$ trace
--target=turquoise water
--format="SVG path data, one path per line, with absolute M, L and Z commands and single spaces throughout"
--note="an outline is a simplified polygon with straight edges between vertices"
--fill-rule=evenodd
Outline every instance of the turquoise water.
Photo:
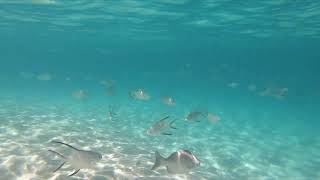
M 320 64 L 320 2 L 313 0 L 298 1 L 270 0 L 240 2 L 228 0 L 152 0 L 148 1 L 126 0 L 113 1 L 89 0 L 62 1 L 58 0 L 0 0 L 0 180 L 87 179 L 93 180 L 110 179 L 152 179 L 235 180 L 320 179 L 320 140 L 319 136 Z M 92 169 L 81 169 L 75 176 L 67 177 L 75 169 L 68 163 L 58 171 L 53 173 L 62 161 L 47 150 L 52 149 L 68 154 L 68 148 L 50 142 L 58 140 L 82 149 L 98 152 L 103 156 Z M 188 149 L 201 160 L 201 165 L 184 174 L 169 174 L 164 167 L 154 171 L 150 170 L 155 160 L 154 152 L 158 151 L 166 157 L 181 149 Z M 167 115 L 176 120 L 170 135 L 149 136 L 146 132 L 153 124 Z M 206 115 L 199 122 L 186 120 L 188 113 L 199 111 Z M 147 100 L 129 97 L 129 93 L 140 89 L 151 97 Z M 163 97 L 172 97 L 177 103 L 172 107 L 163 102 Z M 218 121 L 211 121 L 208 114 L 220 117 Z M 110 118 L 110 109 L 117 115 Z

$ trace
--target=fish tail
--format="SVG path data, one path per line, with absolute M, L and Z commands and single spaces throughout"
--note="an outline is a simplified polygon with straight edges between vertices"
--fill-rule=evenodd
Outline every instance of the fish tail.
M 162 166 L 163 164 L 164 166 L 165 160 L 166 159 L 162 157 L 158 151 L 155 152 L 155 157 L 156 159 L 154 164 L 151 170 L 154 170 Z

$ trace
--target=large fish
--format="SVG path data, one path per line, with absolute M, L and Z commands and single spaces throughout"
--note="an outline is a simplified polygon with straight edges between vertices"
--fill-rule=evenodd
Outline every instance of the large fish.
M 102 155 L 99 153 L 91 151 L 81 150 L 70 145 L 62 142 L 57 141 L 53 141 L 51 142 L 56 143 L 64 145 L 72 149 L 73 151 L 71 155 L 71 156 L 68 157 L 61 154 L 61 153 L 51 150 L 48 151 L 51 152 L 55 154 L 64 160 L 64 162 L 57 168 L 52 172 L 55 172 L 59 170 L 59 169 L 63 167 L 63 165 L 67 162 L 76 170 L 71 174 L 68 176 L 72 176 L 76 174 L 81 170 L 79 169 L 93 169 L 95 164 L 96 163 L 100 160 L 102 159 Z
M 187 173 L 194 168 L 198 166 L 200 166 L 200 160 L 188 150 L 181 150 L 173 153 L 167 158 L 162 157 L 159 152 L 155 152 L 156 160 L 154 165 L 151 170 L 155 170 L 160 167 L 165 166 L 169 174 L 182 174 Z
M 155 136 L 158 135 L 173 135 L 167 131 L 171 128 L 172 129 L 178 129 L 172 125 L 175 121 L 176 120 L 168 121 L 169 117 L 170 116 L 165 116 L 167 117 L 163 118 L 160 120 L 156 122 L 147 130 L 147 134 Z

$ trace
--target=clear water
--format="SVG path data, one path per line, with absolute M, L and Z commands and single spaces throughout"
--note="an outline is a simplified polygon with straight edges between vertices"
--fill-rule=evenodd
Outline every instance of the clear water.
M 280 179 L 320 179 L 320 138 L 319 134 L 320 66 L 320 2 L 313 0 L 296 1 L 288 0 L 268 0 L 241 2 L 228 0 L 151 0 L 147 1 L 129 0 L 108 1 L 96 0 L 76 0 L 72 1 L 52 0 L 0 0 L 0 176 L 0 180 L 87 179 L 201 179 L 216 180 L 263 179 L 267 180 Z M 80 148 L 100 152 L 103 156 L 94 169 L 83 169 L 73 177 L 67 177 L 74 169 L 68 164 L 56 173 L 52 172 L 62 161 L 46 150 L 55 149 L 67 153 L 64 147 L 51 143 L 52 140 L 59 140 Z M 201 166 L 181 175 L 168 174 L 164 167 L 151 172 L 155 150 L 166 156 L 180 149 L 189 149 L 201 160 Z M 145 132 L 151 125 L 168 114 L 177 120 L 171 136 L 150 136 Z M 199 123 L 186 121 L 185 117 L 195 109 L 219 116 L 221 120 L 213 123 L 204 117 Z M 145 101 L 129 98 L 129 92 L 140 88 L 151 95 L 151 100 Z M 101 80 L 113 80 L 114 94 L 107 94 L 107 88 L 101 84 Z M 172 96 L 176 101 L 176 106 L 168 106 L 160 100 L 165 96 Z M 118 115 L 113 122 L 108 119 L 109 105 L 116 107 L 115 111 Z M 71 95 L 79 90 L 87 91 L 87 97 L 82 100 Z

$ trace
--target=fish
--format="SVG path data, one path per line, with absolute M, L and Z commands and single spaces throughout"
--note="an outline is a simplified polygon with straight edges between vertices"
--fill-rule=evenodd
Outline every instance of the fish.
M 163 103 L 169 106 L 175 106 L 176 104 L 175 100 L 171 97 L 165 96 L 167 97 L 163 97 L 162 100 Z
M 44 4 L 45 5 L 54 4 L 57 2 L 54 0 L 32 0 L 34 1 L 30 1 L 34 4 Z
M 169 174 L 182 174 L 190 172 L 193 169 L 199 166 L 200 166 L 200 160 L 192 153 L 188 150 L 180 150 L 178 151 L 173 153 L 167 158 L 163 158 L 157 150 L 155 153 L 155 162 L 151 170 L 155 170 L 163 166 L 165 166 Z
M 239 84 L 235 82 L 232 82 L 227 85 L 231 88 L 235 88 L 239 86 Z
M 32 79 L 35 75 L 33 73 L 27 72 L 20 72 L 20 76 L 25 79 Z
M 133 97 L 131 98 L 145 101 L 150 100 L 150 98 L 151 98 L 149 94 L 147 94 L 144 90 L 140 89 L 137 90 L 129 92 L 130 97 Z
M 81 89 L 79 90 L 77 90 L 72 93 L 72 97 L 76 98 L 77 99 L 83 99 L 87 97 L 88 95 L 86 91 Z
M 191 66 L 192 65 L 188 63 L 184 65 L 184 69 L 189 69 Z
M 185 119 L 188 121 L 193 121 L 200 122 L 200 118 L 203 117 L 205 117 L 207 113 L 206 113 L 199 111 L 193 111 L 189 113 Z
M 111 96 L 115 95 L 115 87 L 113 86 L 109 86 L 111 87 L 107 87 L 106 90 L 106 94 L 107 96 Z
M 90 81 L 94 78 L 90 75 L 88 75 L 84 77 L 83 80 L 88 81 Z
M 114 85 L 115 81 L 111 79 L 107 79 L 109 80 L 101 80 L 99 83 L 104 86 L 108 87 L 112 87 Z
M 272 97 L 278 99 L 283 99 L 285 97 L 289 90 L 288 88 L 269 88 L 271 87 L 267 88 L 261 92 L 257 93 L 261 96 L 267 96 Z
M 53 78 L 51 74 L 47 73 L 41 73 L 43 74 L 39 74 L 37 77 L 38 80 L 45 81 L 49 81 L 53 79 L 51 78 Z
M 152 136 L 163 135 L 173 135 L 167 131 L 170 129 L 178 129 L 172 125 L 176 120 L 169 121 L 167 120 L 171 117 L 167 116 L 154 123 L 151 127 L 147 129 L 147 134 Z
M 256 85 L 252 84 L 248 86 L 248 90 L 254 92 L 252 91 L 256 91 L 257 88 Z
M 65 156 L 58 152 L 53 150 L 47 150 L 50 152 L 56 155 L 62 159 L 63 159 L 63 163 L 58 166 L 53 172 L 55 173 L 56 172 L 60 169 L 68 162 L 75 170 L 72 174 L 68 175 L 71 176 L 72 176 L 76 174 L 81 170 L 79 169 L 94 169 L 94 165 L 99 161 L 102 159 L 102 155 L 100 153 L 92 151 L 82 150 L 63 142 L 57 141 L 52 141 L 52 143 L 55 143 L 64 145 L 72 149 L 73 152 L 72 153 L 70 157 Z

